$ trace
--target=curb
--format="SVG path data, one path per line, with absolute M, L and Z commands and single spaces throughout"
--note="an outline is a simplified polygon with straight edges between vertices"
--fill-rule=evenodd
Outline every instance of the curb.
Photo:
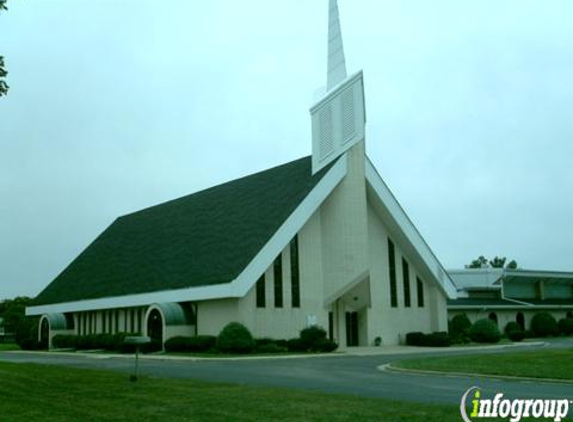
M 559 384 L 573 384 L 573 380 L 560 379 L 528 377 L 510 376 L 478 373 L 454 372 L 447 372 L 428 370 L 411 369 L 394 366 L 390 363 L 376 367 L 379 371 L 417 375 L 434 375 L 449 377 L 471 377 L 495 379 L 500 380 L 529 382 Z
M 252 356 L 212 357 L 190 356 L 184 356 L 156 354 L 139 355 L 139 360 L 155 360 L 178 361 L 189 361 L 193 362 L 200 361 L 240 361 L 265 360 L 306 359 L 330 357 L 332 358 L 348 356 L 347 353 L 339 352 L 325 354 L 323 353 L 310 354 L 274 355 L 264 356 L 265 355 Z M 94 359 L 109 359 L 113 358 L 134 359 L 135 354 L 111 354 L 78 352 L 56 351 L 7 351 L 1 353 L 22 354 L 41 356 L 48 356 L 55 357 L 59 356 L 87 358 Z

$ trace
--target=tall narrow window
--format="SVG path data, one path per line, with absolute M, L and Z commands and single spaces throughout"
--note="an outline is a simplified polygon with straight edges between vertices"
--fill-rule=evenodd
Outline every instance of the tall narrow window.
M 123 313 L 124 331 L 125 333 L 129 332 L 128 329 L 128 316 L 127 309 L 123 309 L 122 315 Z
M 118 333 L 119 331 L 119 310 L 116 309 L 114 312 L 114 315 L 115 331 L 113 332 Z
M 273 265 L 274 273 L 274 300 L 276 308 L 283 308 L 283 297 L 282 262 L 282 255 L 280 254 L 275 260 Z
M 139 308 L 137 309 L 136 310 L 136 328 L 135 332 L 139 334 L 141 333 L 141 313 Z
M 393 242 L 388 238 L 388 254 L 389 266 L 390 288 L 390 301 L 392 307 L 398 307 L 397 294 L 396 276 L 395 259 L 395 250 Z
M 265 278 L 265 274 L 263 274 L 258 280 L 256 284 L 256 304 L 257 308 L 265 308 L 266 306 L 266 293 Z
M 417 291 L 417 295 L 418 307 L 424 307 L 424 286 L 422 280 L 418 277 L 416 277 Z
M 135 333 L 135 311 L 132 307 L 132 309 L 130 309 L 130 327 L 131 329 L 130 333 Z
M 290 244 L 290 251 L 291 273 L 291 288 L 292 308 L 300 308 L 300 290 L 299 267 L 298 238 L 296 234 L 294 238 Z
M 407 262 L 403 257 L 402 259 L 403 281 L 404 299 L 404 303 L 405 307 L 410 307 L 411 305 L 410 283 L 409 274 L 409 266 Z

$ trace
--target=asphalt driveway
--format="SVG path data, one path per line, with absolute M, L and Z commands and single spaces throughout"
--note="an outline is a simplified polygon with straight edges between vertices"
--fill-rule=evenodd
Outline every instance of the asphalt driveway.
M 428 354 L 413 355 L 335 356 L 283 359 L 231 360 L 202 360 L 198 361 L 149 359 L 140 359 L 140 369 L 142 374 L 153 377 L 189 378 L 208 381 L 300 389 L 420 402 L 458 404 L 463 393 L 472 386 L 479 386 L 487 396 L 500 392 L 511 398 L 573 398 L 573 384 L 490 379 L 485 377 L 470 377 L 406 374 L 381 371 L 376 369 L 381 365 L 403 359 L 422 357 Z M 129 373 L 133 370 L 133 359 L 126 357 L 63 355 L 55 353 L 36 353 L 0 352 L 0 360 L 23 363 L 35 363 L 111 370 Z M 555 342 L 550 347 L 571 347 L 571 342 Z M 455 353 L 467 354 L 469 359 L 473 353 L 491 353 L 492 351 L 481 350 Z

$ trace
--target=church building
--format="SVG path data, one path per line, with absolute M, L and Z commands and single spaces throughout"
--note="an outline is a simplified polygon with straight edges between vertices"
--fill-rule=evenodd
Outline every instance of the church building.
M 341 347 L 400 344 L 408 332 L 447 331 L 447 300 L 456 298 L 456 289 L 448 275 L 365 154 L 365 133 L 366 119 L 363 71 L 347 75 L 337 1 L 330 0 L 329 15 L 327 91 L 310 109 L 313 155 L 118 218 L 39 294 L 26 314 L 41 316 L 39 336 L 50 342 L 55 334 L 140 333 L 163 342 L 174 336 L 215 335 L 232 320 L 244 324 L 255 337 L 296 338 L 300 330 L 310 325 L 321 325 Z

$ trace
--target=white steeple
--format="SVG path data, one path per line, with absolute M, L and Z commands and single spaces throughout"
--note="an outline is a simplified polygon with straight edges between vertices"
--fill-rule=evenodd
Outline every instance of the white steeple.
M 343 44 L 337 0 L 330 0 L 329 11 L 328 46 L 328 59 L 327 90 L 329 91 L 335 86 L 344 80 L 347 76 Z
M 363 78 L 362 70 L 349 77 L 347 75 L 337 0 L 329 0 L 328 56 L 327 77 L 327 93 L 310 110 L 312 121 L 312 133 L 313 147 L 312 162 L 313 174 L 337 158 L 365 137 L 365 112 Z

